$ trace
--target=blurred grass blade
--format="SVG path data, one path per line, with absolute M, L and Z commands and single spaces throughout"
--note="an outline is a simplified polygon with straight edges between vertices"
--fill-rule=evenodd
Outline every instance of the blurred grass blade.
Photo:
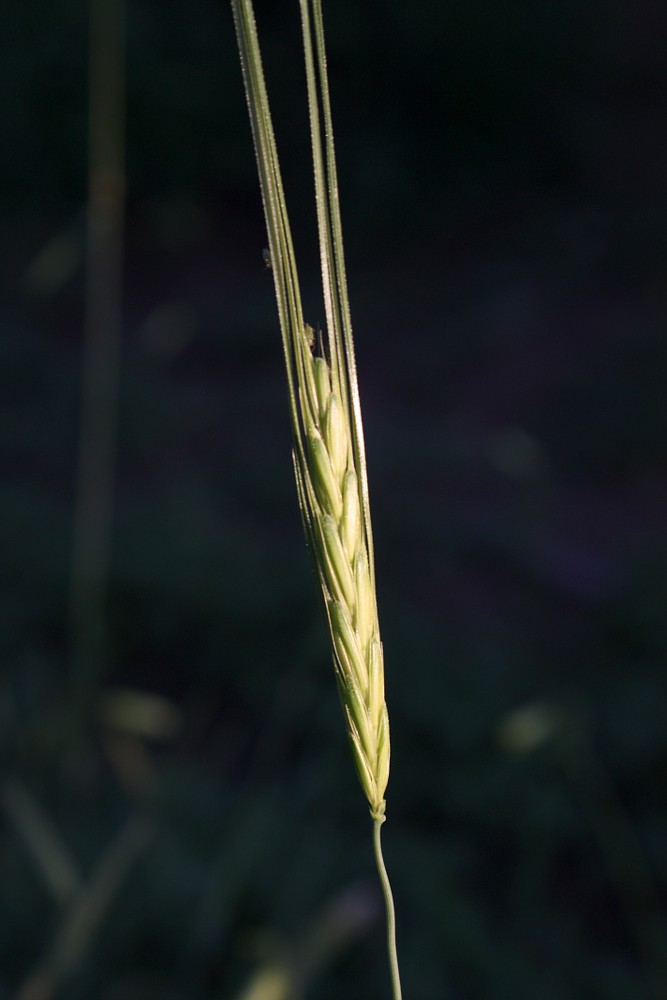
M 70 601 L 70 619 L 73 665 L 71 687 L 80 722 L 88 717 L 105 660 L 107 646 L 106 597 L 111 536 L 116 450 L 119 362 L 122 327 L 122 282 L 125 188 L 125 0 L 90 0 L 88 230 L 84 347 L 76 503 L 73 532 Z
M 154 832 L 152 824 L 140 813 L 130 818 L 99 860 L 87 884 L 78 891 L 58 923 L 52 944 L 37 971 L 26 979 L 19 992 L 19 1000 L 46 1000 L 55 995 L 62 981 L 74 972 L 93 943 L 103 921 L 132 866 L 150 842 Z
M 66 906 L 81 888 L 81 880 L 74 861 L 53 824 L 27 789 L 16 779 L 5 781 L 1 793 L 2 804 L 6 813 L 33 857 L 42 875 L 44 881 L 59 905 Z

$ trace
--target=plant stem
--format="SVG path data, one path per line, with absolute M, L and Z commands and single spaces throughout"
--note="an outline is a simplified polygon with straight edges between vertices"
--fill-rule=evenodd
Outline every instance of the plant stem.
M 71 680 L 72 697 L 80 723 L 87 718 L 104 671 L 108 645 L 106 608 L 112 526 L 118 406 L 119 363 L 122 328 L 123 243 L 125 187 L 125 0 L 89 0 L 90 30 L 88 196 L 88 234 L 84 350 L 82 380 L 81 423 L 74 523 L 70 596 L 70 622 L 73 666 Z
M 375 858 L 385 900 L 387 923 L 387 946 L 393 994 L 393 1000 L 402 1000 L 402 995 L 396 943 L 396 923 L 394 901 L 390 882 L 384 861 L 381 844 L 381 827 L 385 820 L 384 816 L 374 820 L 374 832 L 373 837 Z

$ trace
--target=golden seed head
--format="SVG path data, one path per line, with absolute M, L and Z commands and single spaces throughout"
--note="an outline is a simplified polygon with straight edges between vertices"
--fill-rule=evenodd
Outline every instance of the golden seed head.
M 300 387 L 301 414 L 306 430 L 305 438 L 307 467 L 304 471 L 303 495 L 310 498 L 310 522 L 317 566 L 327 607 L 339 689 L 345 711 L 357 772 L 375 819 L 384 817 L 384 797 L 389 771 L 389 740 L 388 719 L 384 696 L 383 656 L 377 619 L 376 601 L 361 513 L 360 481 L 351 446 L 352 431 L 338 393 L 332 386 L 332 372 L 325 358 L 313 356 L 307 329 L 303 339 L 305 386 Z

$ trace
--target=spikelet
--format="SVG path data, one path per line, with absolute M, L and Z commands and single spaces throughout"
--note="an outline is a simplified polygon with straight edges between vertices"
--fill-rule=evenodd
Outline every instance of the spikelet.
M 306 521 L 329 622 L 336 673 L 358 775 L 374 819 L 382 820 L 385 812 L 385 792 L 388 779 L 390 752 L 388 719 L 384 696 L 383 657 L 366 534 L 363 525 L 359 485 L 363 471 L 355 468 L 350 421 L 341 400 L 342 394 L 336 373 L 325 357 L 313 355 L 314 344 L 311 328 L 306 326 L 295 346 L 300 355 L 295 366 L 299 374 L 300 390 L 299 397 L 301 423 L 305 431 L 303 457 L 295 450 L 295 464 L 300 497 L 307 510 Z

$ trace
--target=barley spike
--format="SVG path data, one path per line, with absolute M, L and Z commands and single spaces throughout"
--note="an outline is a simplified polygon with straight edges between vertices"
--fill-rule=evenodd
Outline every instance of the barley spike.
M 299 0 L 303 36 L 326 332 L 322 336 L 304 321 L 297 268 L 263 73 L 252 0 L 231 0 L 233 10 L 266 217 L 271 262 L 286 366 L 293 440 L 293 460 L 302 519 L 322 592 L 330 633 L 336 678 L 358 775 L 374 822 L 374 852 L 386 903 L 388 952 L 394 1000 L 402 1000 L 396 948 L 394 903 L 382 855 L 380 830 L 385 818 L 385 796 L 390 766 L 389 724 L 384 692 L 383 648 L 380 638 L 375 589 L 374 562 L 363 430 L 345 269 L 321 7 L 321 0 Z
M 311 394 L 307 389 L 299 394 L 299 423 L 306 431 L 303 463 L 295 449 L 295 463 L 308 507 L 308 518 L 313 527 L 315 561 L 328 613 L 335 664 L 340 680 L 339 689 L 346 712 L 358 774 L 374 817 L 384 815 L 384 798 L 389 772 L 389 744 L 384 690 L 382 645 L 380 641 L 374 585 L 370 567 L 367 527 L 361 517 L 362 501 L 359 484 L 365 470 L 357 468 L 353 443 L 355 431 L 351 414 L 341 403 L 346 391 L 341 384 L 341 374 L 326 357 L 314 355 L 305 326 L 304 333 L 292 339 L 292 345 L 300 351 L 294 369 L 309 372 L 316 387 L 317 407 L 310 405 Z

